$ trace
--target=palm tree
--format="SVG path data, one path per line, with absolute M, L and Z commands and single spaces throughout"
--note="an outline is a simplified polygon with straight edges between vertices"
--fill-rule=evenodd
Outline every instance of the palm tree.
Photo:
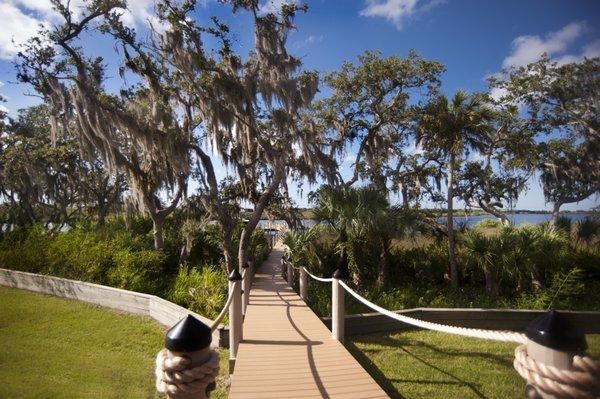
M 410 225 L 415 223 L 415 215 L 407 210 L 394 206 L 390 206 L 389 202 L 384 193 L 374 187 L 359 188 L 358 195 L 358 201 L 357 216 L 354 227 L 356 234 L 366 236 L 376 242 L 379 248 L 378 273 L 377 284 L 381 286 L 385 285 L 389 276 L 389 270 L 388 257 L 393 238 L 400 238 L 405 235 Z
M 464 235 L 462 240 L 467 254 L 475 265 L 479 268 L 483 270 L 485 281 L 485 288 L 487 293 L 491 296 L 497 296 L 499 291 L 497 282 L 494 273 L 494 266 L 498 260 L 495 257 L 496 238 L 490 238 L 479 232 L 474 230 L 470 230 Z
M 456 262 L 453 218 L 454 178 L 462 156 L 469 150 L 484 151 L 492 129 L 491 122 L 497 117 L 497 113 L 488 105 L 486 96 L 481 94 L 469 95 L 463 91 L 457 91 L 451 101 L 442 95 L 430 101 L 424 108 L 417 131 L 416 138 L 421 147 L 431 153 L 438 153 L 446 173 L 447 187 L 447 230 L 451 283 L 453 287 L 458 287 L 458 271 Z
M 348 266 L 348 254 L 347 250 L 348 236 L 349 231 L 355 222 L 358 205 L 358 192 L 356 188 L 345 186 L 336 187 L 328 185 L 324 185 L 315 193 L 311 195 L 311 200 L 316 204 L 313 211 L 315 220 L 327 222 L 337 233 L 338 237 L 336 241 L 336 246 L 340 253 L 337 269 L 341 270 L 347 270 Z
M 582 241 L 589 245 L 600 235 L 600 220 L 596 217 L 590 217 L 588 216 L 576 224 L 576 246 Z
M 308 266 L 314 255 L 312 241 L 315 237 L 314 230 L 309 229 L 307 230 L 290 230 L 286 231 L 283 237 L 283 242 L 287 247 L 285 257 L 296 266 Z

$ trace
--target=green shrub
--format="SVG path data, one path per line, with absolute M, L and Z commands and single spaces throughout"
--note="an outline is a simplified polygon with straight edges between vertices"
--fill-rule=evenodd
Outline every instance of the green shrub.
M 222 307 L 226 303 L 228 282 L 223 270 L 209 266 L 205 266 L 201 268 L 191 268 L 187 265 L 180 267 L 178 273 L 167 296 L 167 299 L 191 310 L 199 313 L 209 318 L 216 318 Z
M 495 219 L 487 218 L 481 220 L 474 225 L 474 227 L 479 228 L 495 228 L 502 227 L 502 224 L 499 220 Z
M 133 252 L 126 250 L 119 250 L 113 256 L 115 266 L 108 273 L 108 277 L 109 283 L 113 286 L 133 291 L 159 295 L 163 293 L 168 283 L 165 278 L 165 255 L 162 251 L 149 250 L 137 251 Z
M 221 236 L 218 226 L 214 225 L 209 225 L 194 235 L 194 243 L 187 260 L 189 264 L 193 265 L 212 264 L 216 265 L 221 263 L 223 260 L 223 255 L 220 248 Z
M 93 235 L 78 228 L 57 235 L 49 242 L 46 265 L 43 271 L 46 274 L 72 279 L 92 282 L 102 284 L 107 283 L 106 274 L 114 266 L 112 256 L 113 248 L 109 242 L 98 241 Z
M 268 256 L 270 249 L 269 241 L 266 234 L 264 230 L 260 229 L 256 229 L 253 233 L 251 237 L 249 248 L 249 257 L 255 266 L 259 266 Z
M 48 247 L 52 239 L 44 230 L 41 226 L 36 225 L 29 228 L 17 228 L 12 231 L 4 233 L 2 241 L 0 243 L 0 266 L 4 268 L 35 273 L 39 273 L 43 271 L 47 265 Z

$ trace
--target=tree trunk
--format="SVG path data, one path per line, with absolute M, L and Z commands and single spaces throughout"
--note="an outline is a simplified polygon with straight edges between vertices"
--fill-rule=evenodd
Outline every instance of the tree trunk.
M 342 270 L 348 270 L 348 265 L 349 261 L 348 260 L 347 248 L 348 237 L 345 229 L 340 231 L 340 236 L 338 242 L 342 245 L 342 249 L 338 263 L 337 269 Z M 359 284 L 361 279 L 361 274 L 359 269 Z
M 106 216 L 108 212 L 108 206 L 104 204 L 103 205 L 99 205 L 98 212 L 98 226 L 104 226 L 105 224 Z
M 154 246 L 155 250 L 162 250 L 164 247 L 164 241 L 162 231 L 164 220 L 163 218 L 156 215 L 151 215 L 153 222 L 153 228 Z
M 549 223 L 549 228 L 554 229 L 560 215 L 560 207 L 562 206 L 562 202 L 555 202 L 553 205 L 552 215 L 550 220 Z
M 379 267 L 378 274 L 378 278 L 377 283 L 379 287 L 383 286 L 387 283 L 389 276 L 389 266 L 387 260 L 387 245 L 384 243 L 382 243 L 381 248 L 378 267 Z
M 248 261 L 248 248 L 251 236 L 255 229 L 264 211 L 284 177 L 284 168 L 275 168 L 273 179 L 267 189 L 262 194 L 256 204 L 253 212 L 248 222 L 242 231 L 239 244 L 238 253 L 238 262 L 239 270 L 241 271 Z
M 225 265 L 227 274 L 231 272 L 235 266 L 234 260 L 235 260 L 232 241 L 232 234 L 231 229 L 224 233 L 222 245 L 223 253 L 225 261 Z
M 455 155 L 451 153 L 448 165 L 447 176 L 447 224 L 448 244 L 451 284 L 454 288 L 458 287 L 458 272 L 455 255 L 455 242 L 453 224 L 453 185 L 455 161 Z
M 485 280 L 485 285 L 486 293 L 489 295 L 494 297 L 498 295 L 498 288 L 495 281 L 492 271 L 488 267 L 484 267 L 483 269 Z
M 403 208 L 407 210 L 410 209 L 409 199 L 408 194 L 408 189 L 404 184 L 401 189 L 402 194 Z
M 544 289 L 545 283 L 545 278 L 543 270 L 537 263 L 534 263 L 532 267 L 531 275 L 531 279 L 532 289 L 534 292 L 538 293 Z
M 490 214 L 498 218 L 501 222 L 503 226 L 509 226 L 510 222 L 505 212 L 500 211 L 493 206 L 489 205 L 482 201 L 479 201 L 478 204 L 481 209 Z

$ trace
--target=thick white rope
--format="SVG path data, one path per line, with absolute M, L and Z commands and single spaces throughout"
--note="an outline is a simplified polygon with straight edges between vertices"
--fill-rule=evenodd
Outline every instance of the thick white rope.
M 223 308 L 219 314 L 213 322 L 211 326 L 211 331 L 213 332 L 216 330 L 226 314 L 227 314 L 230 305 L 233 298 L 233 293 L 234 295 L 235 290 L 231 290 L 231 291 L 227 300 Z M 240 282 L 235 282 L 238 283 Z
M 323 282 L 329 282 L 333 281 L 333 278 L 324 278 L 318 277 L 312 274 L 304 267 L 301 268 L 309 275 L 309 276 L 318 281 Z
M 157 354 L 155 371 L 156 377 L 156 388 L 159 393 L 176 395 L 179 394 L 203 393 L 205 395 L 207 386 L 215 380 L 219 372 L 219 359 L 218 355 L 215 351 L 211 351 L 209 359 L 201 365 L 189 368 L 191 361 L 189 357 L 185 356 L 179 356 L 169 357 L 169 353 L 167 349 L 163 349 Z
M 506 342 L 511 342 L 523 344 L 527 339 L 524 334 L 515 332 L 477 329 L 444 325 L 425 321 L 398 314 L 385 309 L 369 301 L 361 296 L 349 287 L 342 281 L 338 282 L 345 288 L 345 290 L 358 300 L 365 305 L 376 311 L 396 320 L 422 328 L 435 331 L 470 337 Z
M 589 356 L 574 356 L 572 362 L 573 370 L 565 370 L 543 364 L 536 361 L 528 356 L 526 345 L 519 345 L 515 351 L 515 359 L 513 364 L 516 371 L 531 384 L 549 394 L 562 398 L 589 399 L 597 398 L 600 394 L 600 362 Z

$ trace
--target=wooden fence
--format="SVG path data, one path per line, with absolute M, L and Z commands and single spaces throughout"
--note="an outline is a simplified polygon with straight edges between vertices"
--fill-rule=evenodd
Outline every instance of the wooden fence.
M 25 272 L 9 270 L 0 268 L 0 286 L 12 287 L 91 303 L 106 307 L 139 315 L 148 316 L 167 327 L 171 327 L 187 314 L 191 314 L 209 326 L 213 321 L 178 305 L 156 296 L 85 282 Z M 221 347 L 228 347 L 228 329 L 221 325 L 213 334 L 213 345 Z

